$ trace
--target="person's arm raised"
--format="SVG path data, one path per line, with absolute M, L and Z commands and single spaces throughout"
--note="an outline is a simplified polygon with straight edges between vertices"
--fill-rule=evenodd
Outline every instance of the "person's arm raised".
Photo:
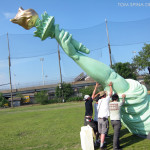
M 114 83 L 110 82 L 108 86 L 110 87 L 110 91 L 109 96 L 111 97 L 113 92 L 112 88 L 112 84 Z
M 95 87 L 93 91 L 92 98 L 94 100 L 96 96 L 95 94 L 98 86 L 99 85 L 96 81 L 96 83 Z
M 126 95 L 124 94 L 122 95 L 122 99 L 123 105 L 125 103 L 125 99 Z

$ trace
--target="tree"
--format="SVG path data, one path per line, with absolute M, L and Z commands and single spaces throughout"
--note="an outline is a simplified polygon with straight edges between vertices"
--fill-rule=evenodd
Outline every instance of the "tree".
M 124 78 L 127 79 L 131 78 L 129 79 L 136 79 L 136 75 L 137 77 L 136 72 L 136 68 L 134 64 L 130 64 L 129 62 L 123 63 L 120 62 L 115 64 L 111 67 L 116 71 L 114 72 L 116 72 Z
M 93 86 L 89 86 L 87 87 L 85 89 L 85 87 L 79 90 L 80 94 L 81 92 L 83 96 L 86 95 L 90 95 L 91 96 L 93 92 L 94 88 Z
M 48 104 L 48 96 L 47 91 L 41 91 L 35 94 L 35 100 L 38 104 L 39 103 L 43 105 Z
M 149 66 L 150 68 L 150 44 L 144 44 L 144 46 L 141 51 L 139 51 L 138 55 L 137 55 L 133 58 L 133 62 L 137 67 L 139 71 L 142 70 L 148 69 Z
M 94 86 L 89 86 L 87 87 L 85 89 L 85 87 L 79 90 L 80 94 L 81 92 L 83 96 L 86 95 L 90 95 L 91 97 L 94 89 Z M 100 85 L 97 89 L 96 93 L 100 91 L 103 91 L 105 89 L 101 86 Z
M 3 105 L 9 102 L 5 99 L 5 96 L 4 98 L 2 93 L 0 93 L 0 107 L 1 107 L 5 106 Z
M 150 75 L 146 75 L 144 78 L 144 80 L 145 84 L 150 85 Z
M 150 44 L 144 44 L 144 46 L 141 51 L 139 51 L 138 55 L 135 56 L 133 60 L 133 62 L 137 67 L 139 71 L 145 70 L 146 69 L 148 70 L 148 74 L 145 74 L 144 81 L 146 84 L 150 84 Z
M 56 95 L 56 97 L 59 97 L 59 98 L 62 97 L 62 92 L 63 92 L 63 96 L 64 96 L 64 98 L 65 100 L 68 99 L 70 96 L 72 96 L 74 92 L 71 86 L 71 84 L 68 83 L 68 84 L 67 83 L 64 83 L 64 82 L 62 83 L 62 87 L 57 86 L 55 90 L 55 95 Z M 62 91 L 63 90 L 63 91 Z

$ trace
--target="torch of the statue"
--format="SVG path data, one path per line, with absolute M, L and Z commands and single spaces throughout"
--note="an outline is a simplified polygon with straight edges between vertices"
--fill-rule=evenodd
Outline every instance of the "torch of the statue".
M 31 9 L 24 10 L 21 6 L 18 10 L 18 13 L 16 15 L 13 19 L 10 19 L 10 21 L 16 24 L 18 24 L 24 28 L 28 30 L 33 27 L 34 27 L 36 22 L 38 18 L 38 15 L 35 10 Z

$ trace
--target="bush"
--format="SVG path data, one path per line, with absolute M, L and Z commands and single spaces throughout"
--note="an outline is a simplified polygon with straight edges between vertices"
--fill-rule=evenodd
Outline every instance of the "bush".
M 41 104 L 44 105 L 49 103 L 48 98 L 48 96 L 47 91 L 41 91 L 35 94 L 35 100 L 36 102 Z
M 91 96 L 93 92 L 94 88 L 93 86 L 88 86 L 88 87 L 80 89 L 79 92 L 82 93 L 83 97 L 85 95 L 90 95 Z
M 82 93 L 83 97 L 85 96 L 83 95 L 88 95 L 92 96 L 93 91 L 95 86 L 88 86 L 88 87 L 80 89 L 79 92 Z M 105 89 L 101 86 L 99 87 L 98 87 L 96 92 L 103 91 Z
M 4 107 L 4 104 L 8 103 L 8 100 L 5 99 L 5 96 L 4 98 L 2 93 L 0 93 L 0 107 Z
M 144 80 L 145 84 L 150 85 L 150 75 L 148 74 L 149 75 L 145 75 Z
M 71 86 L 71 84 L 63 83 L 62 82 L 62 87 L 61 88 L 58 86 L 56 87 L 55 92 L 57 98 L 63 97 L 62 96 L 62 89 L 63 91 L 63 95 L 65 100 L 69 98 L 69 97 L 73 95 L 74 92 Z
M 62 98 L 58 98 L 56 97 L 54 98 L 49 100 L 49 104 L 58 103 L 62 103 Z
M 82 101 L 83 99 L 83 97 L 79 97 L 75 96 L 77 97 L 71 97 L 66 100 L 66 102 L 77 101 Z

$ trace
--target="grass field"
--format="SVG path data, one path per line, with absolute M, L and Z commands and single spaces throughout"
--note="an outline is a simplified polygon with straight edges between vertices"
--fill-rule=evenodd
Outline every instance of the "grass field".
M 80 137 L 80 129 L 83 124 L 84 116 L 84 102 L 73 102 L 69 103 L 65 103 L 46 105 L 37 105 L 20 107 L 14 108 L 0 109 L 0 150 L 81 150 Z M 125 150 L 150 150 L 150 140 L 141 138 L 136 136 L 129 133 L 127 129 L 123 125 L 121 132 L 121 136 L 120 141 Z M 111 138 L 107 139 L 108 145 L 108 149 L 111 150 L 112 148 L 112 143 L 113 131 L 110 124 L 109 136 L 110 134 Z

